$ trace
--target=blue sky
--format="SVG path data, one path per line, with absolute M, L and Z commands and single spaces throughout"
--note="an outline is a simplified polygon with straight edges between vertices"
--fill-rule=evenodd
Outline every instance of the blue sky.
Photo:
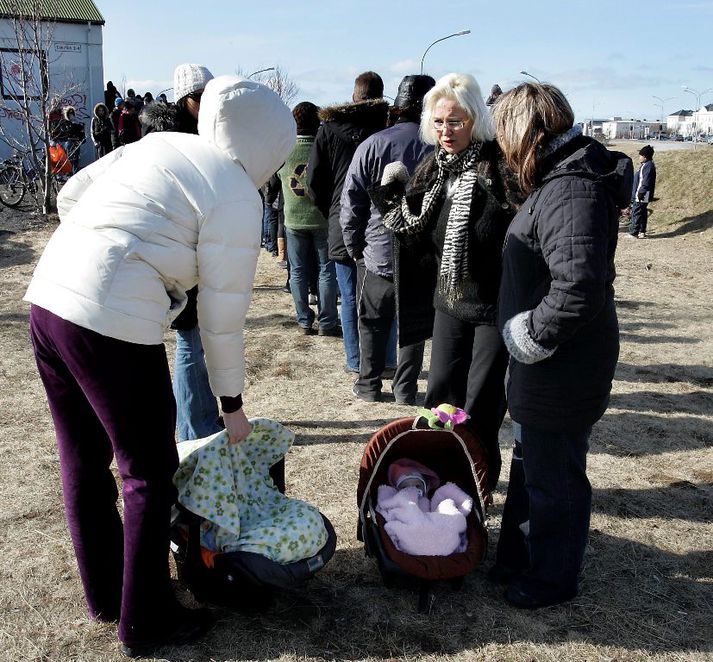
M 140 93 L 171 87 L 174 65 L 187 61 L 205 64 L 216 74 L 254 71 L 279 64 L 300 88 L 295 102 L 309 100 L 321 105 L 349 100 L 355 74 L 370 69 L 379 72 L 385 80 L 385 93 L 394 96 L 400 79 L 408 73 L 417 73 L 423 52 L 434 39 L 468 28 L 472 33 L 436 44 L 426 56 L 425 71 L 437 78 L 451 71 L 467 71 L 477 78 L 485 95 L 496 81 L 506 90 L 524 79 L 521 69 L 562 88 L 580 119 L 615 116 L 655 119 L 661 114 L 653 95 L 666 99 L 665 112 L 696 106 L 696 98 L 681 89 L 684 84 L 701 92 L 713 85 L 713 0 L 656 0 L 640 1 L 466 0 L 390 2 L 370 0 L 330 2 L 303 0 L 299 3 L 210 0 L 191 3 L 163 0 L 94 0 L 106 19 L 104 30 L 104 77 L 118 85 L 123 78 Z M 702 103 L 713 103 L 713 92 L 703 95 Z

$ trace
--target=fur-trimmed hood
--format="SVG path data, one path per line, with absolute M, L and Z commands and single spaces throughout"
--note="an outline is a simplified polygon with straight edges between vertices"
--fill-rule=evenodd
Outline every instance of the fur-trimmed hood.
M 99 102 L 94 106 L 93 113 L 94 117 L 99 118 L 98 111 L 100 108 L 104 108 L 105 112 L 103 119 L 110 119 L 110 112 L 105 103 Z
M 319 118 L 325 122 L 335 121 L 340 122 L 359 122 L 367 120 L 367 118 L 373 118 L 380 121 L 385 118 L 388 110 L 388 102 L 382 99 L 376 99 L 353 103 L 341 104 L 323 107 L 319 112 Z
M 158 132 L 171 131 L 180 131 L 179 111 L 175 104 L 152 103 L 144 107 L 140 114 L 140 121 L 145 130 Z

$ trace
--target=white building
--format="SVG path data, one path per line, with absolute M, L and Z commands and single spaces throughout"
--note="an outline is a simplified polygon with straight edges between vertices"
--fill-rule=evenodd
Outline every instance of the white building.
M 693 117 L 694 111 L 682 109 L 667 116 L 667 131 L 671 134 L 687 136 L 692 134 L 692 129 Z
M 662 122 L 633 119 L 625 120 L 619 117 L 615 117 L 603 123 L 602 128 L 603 135 L 609 140 L 624 139 L 647 140 L 658 136 L 662 130 Z
M 104 101 L 102 25 L 106 22 L 92 0 L 14 0 L 0 0 L 0 95 L 0 124 L 5 132 L 16 134 L 23 129 L 13 94 L 13 85 L 12 74 L 20 60 L 17 41 L 11 18 L 20 4 L 29 8 L 41 7 L 41 19 L 51 26 L 51 42 L 45 52 L 49 75 L 50 92 L 60 94 L 62 106 L 73 106 L 76 110 L 76 119 L 84 123 L 87 140 L 80 153 L 82 165 L 94 160 L 95 156 L 90 133 L 91 118 L 95 104 Z M 0 157 L 6 157 L 11 150 L 7 145 L 0 141 Z M 37 70 L 36 79 L 41 76 Z
M 693 113 L 692 118 L 692 135 L 704 135 L 706 136 L 713 135 L 713 104 L 708 104 Z

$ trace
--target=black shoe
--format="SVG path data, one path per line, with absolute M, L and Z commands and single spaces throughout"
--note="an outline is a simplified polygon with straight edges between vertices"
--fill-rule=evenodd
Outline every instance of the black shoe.
M 173 628 L 169 631 L 157 636 L 153 639 L 131 644 L 122 642 L 121 649 L 124 655 L 131 658 L 155 657 L 154 653 L 159 649 L 168 646 L 178 646 L 190 643 L 202 637 L 214 625 L 214 618 L 210 610 L 205 608 L 190 610 L 186 609 L 179 620 L 173 624 Z
M 291 289 L 289 285 L 286 285 L 281 288 L 282 293 L 283 292 L 286 293 L 291 294 Z
M 358 398 L 367 402 L 381 402 L 381 394 L 379 391 L 371 392 L 360 391 L 355 383 L 352 389 L 352 393 Z
M 416 404 L 416 396 L 414 393 L 413 395 L 401 396 L 394 394 L 396 404 L 403 405 L 412 406 Z
M 496 563 L 487 571 L 487 578 L 492 584 L 504 585 L 508 584 L 521 574 L 522 570 L 498 563 Z
M 312 326 L 306 327 L 299 326 L 300 332 L 303 335 L 314 335 L 317 333 L 315 329 Z
M 512 582 L 504 594 L 505 601 L 517 608 L 531 610 L 554 605 L 569 601 L 576 597 L 577 590 L 561 592 L 554 592 L 530 593 L 526 588 L 526 580 Z
M 342 330 L 341 326 L 337 325 L 333 327 L 328 329 L 320 327 L 318 332 L 319 336 L 336 337 L 342 337 Z

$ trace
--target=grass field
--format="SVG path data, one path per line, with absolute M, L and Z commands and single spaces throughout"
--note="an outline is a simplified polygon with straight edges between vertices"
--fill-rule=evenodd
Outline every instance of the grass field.
M 198 645 L 166 651 L 161 659 L 187 661 L 279 660 L 458 661 L 490 660 L 683 661 L 713 660 L 713 268 L 713 149 L 656 155 L 659 178 L 648 240 L 620 242 L 617 258 L 617 299 L 623 346 L 610 409 L 593 431 L 588 467 L 595 497 L 581 595 L 569 604 L 529 613 L 511 609 L 484 576 L 492 560 L 508 473 L 504 472 L 490 512 L 490 554 L 483 567 L 468 577 L 462 591 L 439 588 L 430 616 L 416 613 L 416 595 L 407 589 L 385 590 L 372 559 L 366 559 L 355 535 L 358 464 L 367 438 L 387 421 L 414 411 L 388 402 L 372 405 L 353 399 L 339 339 L 298 335 L 290 298 L 280 291 L 285 275 L 264 252 L 261 256 L 246 336 L 249 384 L 245 396 L 247 414 L 273 417 L 294 430 L 298 438 L 287 460 L 288 494 L 316 503 L 335 525 L 339 538 L 336 557 L 304 590 L 285 594 L 267 614 L 251 617 L 217 609 L 218 626 Z M 20 301 L 35 264 L 54 227 L 34 218 L 0 209 L 0 320 L 3 340 L 0 369 L 0 661 L 121 661 L 114 627 L 89 623 L 64 519 L 52 425 L 27 338 L 27 306 Z M 505 469 L 509 464 L 511 427 L 507 418 L 500 435 Z M 638 147 L 628 142 L 625 147 L 633 155 Z M 178 587 L 183 600 L 192 599 Z

